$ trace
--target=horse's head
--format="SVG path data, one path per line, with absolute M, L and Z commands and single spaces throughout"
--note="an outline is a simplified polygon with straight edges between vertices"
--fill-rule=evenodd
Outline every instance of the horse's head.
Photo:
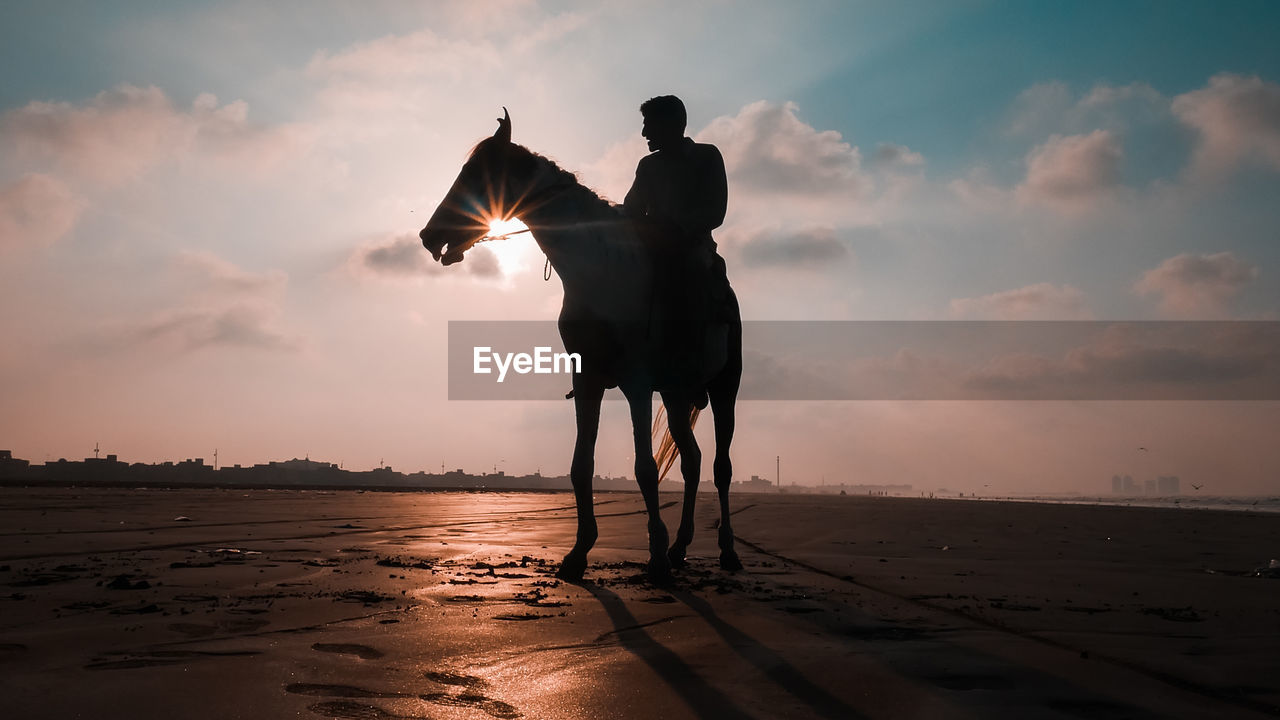
M 436 259 L 446 266 L 462 260 L 465 252 L 488 234 L 491 220 L 508 220 L 513 213 L 512 193 L 508 189 L 512 150 L 510 117 L 504 107 L 504 117 L 498 119 L 499 126 L 493 136 L 482 141 L 475 147 L 446 196 L 419 234 L 424 246 Z

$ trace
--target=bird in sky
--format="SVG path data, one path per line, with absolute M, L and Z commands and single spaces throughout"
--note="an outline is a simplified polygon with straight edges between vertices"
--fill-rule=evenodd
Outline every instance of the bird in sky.
M 1193 483 L 1191 485 L 1194 490 L 1199 490 L 1204 485 L 1202 484 L 1198 485 Z

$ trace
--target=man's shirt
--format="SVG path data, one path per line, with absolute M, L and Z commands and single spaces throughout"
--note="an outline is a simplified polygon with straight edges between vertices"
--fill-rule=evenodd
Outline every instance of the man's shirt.
M 727 207 L 727 180 L 722 156 L 714 145 L 696 143 L 687 137 L 676 147 L 654 152 L 640 160 L 633 185 L 623 201 L 627 213 L 634 216 L 646 216 L 674 222 L 691 238 L 705 239 L 714 247 L 710 232 L 723 223 Z

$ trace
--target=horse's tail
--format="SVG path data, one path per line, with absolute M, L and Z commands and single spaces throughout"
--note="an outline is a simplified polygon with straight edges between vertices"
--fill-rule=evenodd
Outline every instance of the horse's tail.
M 652 430 L 652 438 L 656 449 L 654 457 L 658 470 L 658 478 L 659 482 L 663 481 L 679 455 L 679 451 L 675 444 L 666 421 L 665 408 L 660 404 L 654 419 Z M 701 410 L 696 405 L 691 407 L 689 422 L 691 430 L 695 425 Z

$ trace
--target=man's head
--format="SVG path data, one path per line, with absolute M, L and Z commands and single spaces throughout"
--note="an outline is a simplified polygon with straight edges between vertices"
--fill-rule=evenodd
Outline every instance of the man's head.
M 687 118 L 685 107 L 680 99 L 672 95 L 653 97 L 641 104 L 640 110 L 644 119 L 642 134 L 648 141 L 648 146 L 651 151 L 662 150 L 673 146 L 683 139 Z

